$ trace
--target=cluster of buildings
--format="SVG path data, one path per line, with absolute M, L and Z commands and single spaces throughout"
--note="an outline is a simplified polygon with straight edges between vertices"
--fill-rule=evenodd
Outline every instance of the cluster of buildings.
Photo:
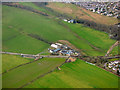
M 66 45 L 64 45 L 60 43 L 54 43 L 56 44 L 51 44 L 51 46 L 52 47 L 48 48 L 48 51 L 53 55 L 61 55 L 74 56 L 78 56 L 80 54 L 78 52 L 72 49 Z
M 109 16 L 117 18 L 119 17 L 118 13 L 119 9 L 119 2 L 76 2 L 75 4 L 80 6 L 88 10 L 91 10 L 92 12 L 107 16 Z
M 114 70 L 112 71 L 117 71 L 115 72 L 119 71 L 120 73 L 120 61 L 119 60 L 117 61 L 109 62 L 108 64 L 108 68 Z
M 68 19 L 70 20 L 66 19 L 63 19 L 63 21 L 70 23 L 75 23 L 77 22 L 73 19 Z

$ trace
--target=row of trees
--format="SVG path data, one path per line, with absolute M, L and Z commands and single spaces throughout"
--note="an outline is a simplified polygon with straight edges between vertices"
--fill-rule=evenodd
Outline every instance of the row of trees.
M 52 42 L 50 42 L 42 38 L 38 35 L 36 34 L 31 34 L 33 33 L 27 35 L 29 36 L 36 39 L 44 42 L 48 44 L 52 44 Z
M 80 56 L 79 58 L 86 61 L 94 64 L 103 68 L 104 68 L 104 64 L 109 61 L 108 60 L 106 57 L 100 56 L 95 56 L 97 57 L 91 56 Z
M 46 2 L 35 2 L 33 3 L 39 7 L 43 8 L 50 14 L 56 16 L 60 18 L 65 18 L 68 19 L 73 17 L 67 15 L 67 14 L 64 13 L 64 14 L 58 12 L 48 7 L 45 6 L 49 4 Z
M 21 4 L 8 3 L 5 2 L 1 4 L 9 6 L 19 8 L 31 11 L 35 13 L 36 13 L 46 16 L 50 16 L 48 14 L 34 9 L 32 7 L 20 5 Z

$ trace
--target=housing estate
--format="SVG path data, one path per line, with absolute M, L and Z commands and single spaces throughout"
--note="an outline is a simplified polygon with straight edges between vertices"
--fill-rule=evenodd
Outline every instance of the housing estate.
M 108 68 L 116 72 L 119 72 L 120 74 L 120 60 L 116 60 L 118 61 L 113 61 L 108 63 Z

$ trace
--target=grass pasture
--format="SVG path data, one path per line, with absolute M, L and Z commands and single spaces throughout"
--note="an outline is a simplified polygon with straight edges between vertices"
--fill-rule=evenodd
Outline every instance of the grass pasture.
M 37 77 L 41 75 L 43 75 L 48 72 L 54 69 L 58 66 L 62 64 L 64 61 L 65 63 L 65 58 L 45 58 L 41 59 L 35 62 L 22 66 L 10 71 L 10 72 L 5 73 L 2 77 L 3 81 L 2 82 L 2 87 L 5 88 L 18 88 L 31 81 Z
M 64 40 L 68 41 L 77 48 L 81 50 L 87 55 L 92 56 L 104 56 L 109 48 L 115 43 L 115 40 L 110 39 L 108 35 L 108 34 L 84 26 L 80 24 L 70 24 L 64 22 L 59 19 L 53 17 L 45 16 L 26 10 L 18 8 L 3 5 L 2 7 L 3 11 L 2 19 L 3 21 L 2 25 L 3 29 L 2 34 L 3 50 L 1 51 L 14 52 L 32 54 L 37 54 L 41 52 L 44 52 L 40 54 L 43 54 L 48 55 L 49 53 L 47 51 L 50 46 L 51 45 L 46 42 L 50 42 L 52 43 L 56 42 L 60 40 Z M 57 70 L 42 77 L 31 84 L 25 87 L 26 88 L 117 88 L 118 86 L 118 77 L 102 69 L 95 66 L 90 65 L 81 60 L 78 59 L 76 62 L 64 64 L 61 68 L 61 70 Z M 2 75 L 3 81 L 3 88 L 16 88 L 20 87 L 29 82 L 37 77 L 46 73 L 54 69 L 65 61 L 65 58 L 44 58 L 37 61 L 17 68 L 6 73 Z M 31 60 L 17 56 L 11 55 L 3 55 L 3 71 L 5 71 L 18 65 L 24 63 L 28 62 Z M 62 9 L 64 14 L 65 10 L 71 11 L 66 13 L 71 15 L 72 14 L 74 18 L 76 13 L 80 11 L 78 9 L 75 5 L 71 5 L 66 8 L 66 4 L 62 3 L 50 3 L 46 6 L 61 13 Z M 83 11 L 79 13 L 80 15 L 84 14 L 85 16 L 79 18 L 86 18 L 91 20 L 95 19 L 96 21 L 101 23 L 112 24 L 116 22 L 113 18 L 105 17 L 107 19 L 100 19 L 104 17 L 105 16 L 98 16 L 99 20 L 95 17 L 99 15 L 95 13 L 95 16 L 88 11 L 86 11 L 82 9 Z M 42 11 L 52 15 L 51 12 L 49 12 L 43 8 L 39 7 L 32 3 L 19 3 L 26 6 L 29 6 L 34 8 L 34 9 Z M 116 54 L 118 50 L 117 51 L 117 47 L 110 53 L 112 54 Z M 36 37 L 32 37 L 28 34 L 32 34 L 40 38 L 40 39 L 34 38 Z M 55 5 L 59 6 L 55 8 L 54 9 Z M 115 22 L 111 22 L 111 20 L 113 21 Z
M 15 51 L 21 52 L 18 50 L 20 50 L 24 53 L 35 53 L 35 54 L 47 48 L 48 46 L 49 45 L 39 40 L 35 40 L 35 39 L 28 36 L 26 35 L 31 33 L 34 34 L 39 35 L 39 37 L 47 41 L 52 42 L 56 42 L 57 40 L 64 39 L 71 39 L 75 37 L 62 26 L 50 19 L 46 17 L 40 16 L 25 10 L 18 9 L 18 8 L 3 6 L 3 50 L 6 51 L 17 52 Z M 12 35 L 7 35 L 6 32 L 10 32 L 11 34 Z M 16 37 L 14 36 L 13 35 L 14 32 L 16 32 Z M 12 28 L 7 28 L 8 26 L 12 26 Z M 12 23 L 8 22 L 6 21 L 12 21 Z M 13 14 L 15 15 L 14 17 L 12 16 Z M 9 10 L 9 14 L 8 12 Z M 22 46 L 21 44 L 22 42 Z M 34 18 L 35 17 L 37 18 Z M 67 34 L 64 34 L 65 33 Z M 28 50 L 25 50 L 26 49 Z
M 29 27 L 28 30 L 33 30 L 34 32 L 34 29 L 29 29 L 31 28 L 33 24 L 28 24 L 31 23 L 27 20 L 30 20 L 28 18 L 24 19 L 25 17 L 22 16 L 23 14 L 27 17 L 27 16 L 30 17 L 27 15 L 26 14 L 26 13 L 23 13 L 26 12 L 28 11 L 26 11 L 20 12 L 19 9 L 13 8 L 15 10 L 12 10 L 12 7 L 10 10 L 9 7 L 6 6 L 5 8 L 3 5 L 3 33 L 2 31 L 3 35 L 3 49 L 4 51 L 15 52 L 21 53 L 36 54 L 47 48 L 49 46 L 46 42 L 45 44 L 44 42 L 33 38 L 27 35 L 29 33 L 24 32 L 24 28 L 26 30 L 27 27 Z M 24 21 L 26 20 L 28 21 L 26 22 Z M 19 17 L 20 15 L 21 17 L 21 18 Z M 25 22 L 26 24 L 26 25 L 24 24 Z M 7 12 L 9 11 L 10 13 Z M 28 14 L 29 14 L 31 13 L 27 13 Z M 15 16 L 12 15 L 14 14 Z M 8 15 L 9 13 L 9 17 Z
M 24 58 L 19 56 L 13 55 L 2 54 L 2 72 L 4 72 L 19 65 L 22 64 L 32 61 L 32 59 Z
M 118 86 L 118 77 L 113 74 L 95 66 L 88 64 L 81 60 L 77 60 L 76 62 L 71 63 L 67 63 L 62 66 L 60 71 L 58 70 L 55 71 L 37 80 L 31 84 L 25 87 L 26 88 L 117 88 Z
M 86 55 L 92 55 L 96 56 L 101 55 L 105 55 L 106 52 L 101 52 L 97 50 L 95 50 L 92 46 L 99 48 L 104 51 L 107 51 L 109 48 L 115 41 L 108 38 L 108 35 L 103 32 L 97 31 L 93 29 L 91 29 L 87 27 L 83 27 L 82 25 L 74 24 L 66 24 L 62 22 L 60 24 L 60 21 L 56 19 L 50 18 L 25 10 L 17 8 L 5 6 L 3 6 L 3 51 L 15 52 L 22 53 L 35 54 L 39 53 L 43 51 L 50 46 L 49 45 L 49 44 L 43 41 L 28 36 L 28 34 L 32 34 L 31 33 L 38 36 L 42 39 L 49 42 L 55 42 L 59 40 L 68 40 L 68 41 L 79 49 L 82 49 L 85 54 L 86 52 Z M 79 36 L 80 38 L 76 37 Z M 9 10 L 9 14 L 8 12 Z M 107 44 L 106 42 L 107 40 Z
M 107 33 L 101 32 L 102 31 L 97 31 L 97 30 L 86 27 L 80 24 L 73 24 L 65 23 L 65 25 L 66 25 L 75 33 L 82 39 L 86 41 L 87 41 L 88 44 L 96 47 L 97 48 L 101 49 L 101 51 L 102 49 L 105 54 L 107 51 L 111 46 L 111 45 L 115 43 L 115 40 L 110 39 Z M 116 49 L 113 51 L 118 51 Z

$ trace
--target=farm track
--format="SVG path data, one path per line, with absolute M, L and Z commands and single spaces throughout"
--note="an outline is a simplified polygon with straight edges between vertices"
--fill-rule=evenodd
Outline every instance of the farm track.
M 119 41 L 116 41 L 109 49 L 106 54 L 105 56 L 108 56 L 111 51 L 117 46 L 120 44 Z
M 48 55 L 40 55 L 36 54 L 38 55 L 26 54 L 18 53 L 6 52 L 0 52 L 0 54 L 6 54 L 15 55 L 19 55 L 25 57 L 25 56 L 28 57 L 26 56 L 33 57 L 37 57 L 35 58 L 40 57 L 44 57 L 57 58 L 67 58 L 69 56 L 60 56 Z

